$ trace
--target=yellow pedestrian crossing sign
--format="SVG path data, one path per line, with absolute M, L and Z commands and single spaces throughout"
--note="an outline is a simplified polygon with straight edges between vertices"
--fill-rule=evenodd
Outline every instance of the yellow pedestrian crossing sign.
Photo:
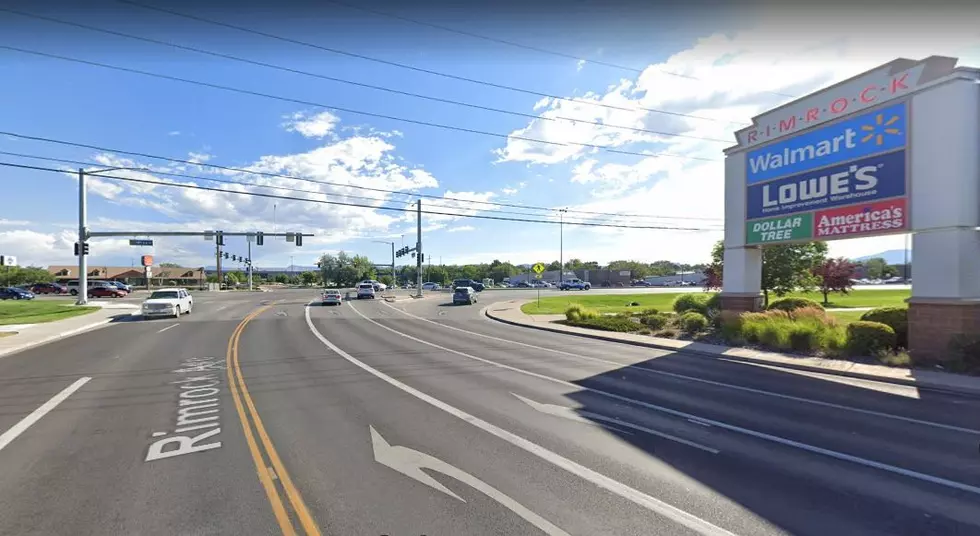
M 545 271 L 545 267 L 546 268 L 544 264 L 539 262 L 539 263 L 534 264 L 532 268 L 535 273 L 540 274 L 544 271 Z

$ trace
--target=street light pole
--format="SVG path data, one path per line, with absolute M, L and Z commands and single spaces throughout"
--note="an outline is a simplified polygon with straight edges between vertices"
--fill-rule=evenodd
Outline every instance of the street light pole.
M 372 242 L 378 243 L 389 244 L 391 247 L 391 252 L 392 256 L 391 259 L 392 281 L 392 285 L 397 286 L 397 279 L 395 269 L 395 242 L 392 241 L 374 240 Z
M 567 207 L 563 209 L 559 209 L 560 221 L 560 258 L 559 265 L 560 263 L 559 272 L 560 272 L 559 279 L 560 286 L 563 282 L 564 269 L 563 262 L 563 217 L 564 213 L 568 211 Z

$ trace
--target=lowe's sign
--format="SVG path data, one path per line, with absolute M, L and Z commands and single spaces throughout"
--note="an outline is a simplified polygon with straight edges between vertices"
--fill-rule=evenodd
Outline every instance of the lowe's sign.
M 865 157 L 870 155 L 892 151 L 906 147 L 907 138 L 907 106 L 904 102 L 868 113 L 752 151 L 747 154 L 746 183 L 750 185 L 775 178 L 799 173 Z
M 763 183 L 747 186 L 747 220 L 793 214 L 905 196 L 906 192 L 906 151 L 903 149 L 794 175 Z

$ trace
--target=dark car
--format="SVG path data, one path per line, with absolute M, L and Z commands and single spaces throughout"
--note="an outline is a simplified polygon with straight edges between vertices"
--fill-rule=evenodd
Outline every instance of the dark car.
M 110 297 L 115 298 L 124 297 L 127 293 L 113 286 L 107 285 L 92 286 L 88 292 L 88 297 Z
M 34 294 L 24 289 L 15 287 L 7 287 L 5 288 L 0 288 L 0 300 L 12 299 L 21 300 L 25 299 L 29 300 L 34 298 Z
M 483 284 L 471 279 L 458 279 L 453 281 L 452 286 L 454 290 L 460 287 L 468 287 L 472 288 L 476 292 L 481 292 L 485 288 Z
M 453 305 L 464 304 L 470 305 L 477 302 L 477 297 L 476 292 L 473 288 L 461 286 L 455 288 L 453 292 Z
M 30 287 L 30 291 L 35 294 L 68 294 L 68 288 L 58 283 L 36 283 Z

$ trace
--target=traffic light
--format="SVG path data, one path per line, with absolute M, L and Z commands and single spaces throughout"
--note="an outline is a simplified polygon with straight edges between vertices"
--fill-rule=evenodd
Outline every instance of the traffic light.
M 77 256 L 79 255 L 79 243 L 77 242 L 75 243 L 74 244 L 74 255 Z
M 227 259 L 229 259 L 229 253 L 225 252 L 224 254 L 224 258 Z
M 83 243 L 81 248 L 82 254 L 87 255 L 89 254 L 89 244 L 87 243 Z M 77 256 L 79 255 L 79 243 L 76 242 L 74 245 L 74 255 Z
M 264 244 L 264 233 L 262 232 L 257 232 L 256 235 L 256 245 L 260 246 Z
M 300 246 L 302 246 L 302 237 L 303 239 L 302 233 L 297 233 L 296 236 L 295 241 L 295 245 L 299 247 Z
M 236 255 L 234 254 L 231 255 L 231 259 L 232 261 L 236 261 L 238 260 Z
M 223 246 L 225 245 L 223 237 L 223 232 L 221 231 L 216 231 L 215 234 L 216 245 L 219 246 Z
M 422 254 L 419 254 L 420 260 L 419 262 L 422 263 L 424 263 L 424 253 L 420 253 Z

